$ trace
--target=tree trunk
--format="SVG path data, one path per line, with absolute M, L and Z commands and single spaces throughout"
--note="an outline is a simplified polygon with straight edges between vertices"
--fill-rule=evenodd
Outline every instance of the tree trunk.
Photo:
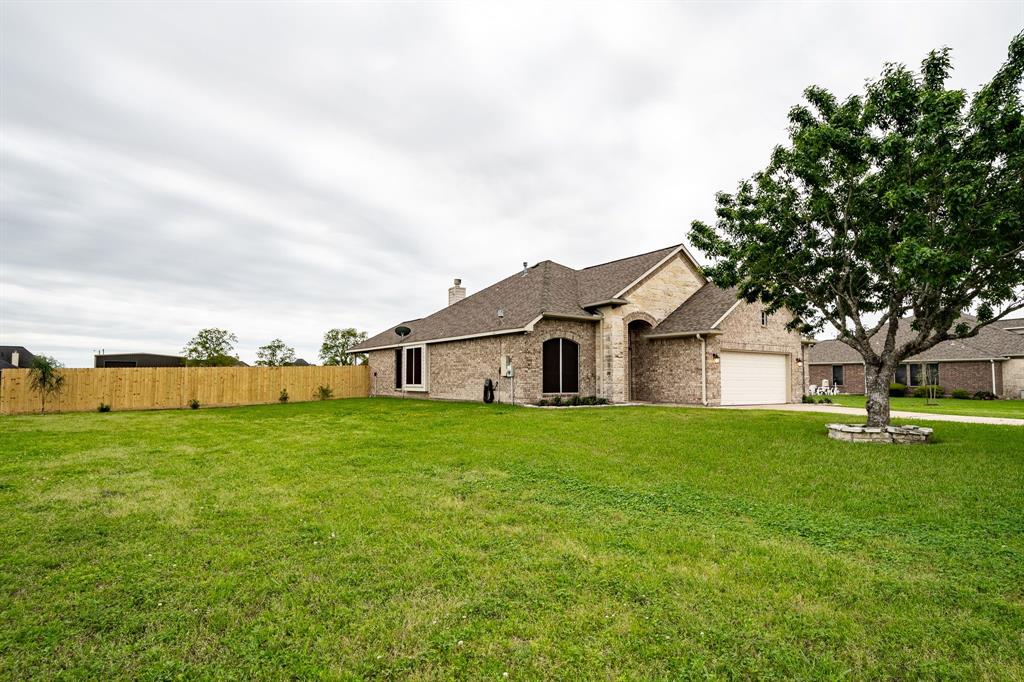
M 888 426 L 890 422 L 890 406 L 889 393 L 891 374 L 886 368 L 869 365 L 865 365 L 865 382 L 867 421 L 867 426 Z

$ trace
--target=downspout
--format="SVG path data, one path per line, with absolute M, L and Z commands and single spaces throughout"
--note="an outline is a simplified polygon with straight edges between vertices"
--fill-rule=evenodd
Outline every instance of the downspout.
M 992 394 L 997 395 L 996 384 L 995 359 L 990 359 L 991 370 L 992 388 Z
M 702 379 L 701 383 L 702 395 L 702 405 L 708 406 L 707 393 L 706 357 L 706 339 L 700 334 L 696 334 L 701 343 L 701 363 Z

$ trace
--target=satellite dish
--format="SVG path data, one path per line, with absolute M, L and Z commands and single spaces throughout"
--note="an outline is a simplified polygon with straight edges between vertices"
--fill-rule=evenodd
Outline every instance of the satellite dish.
M 406 326 L 398 326 L 395 330 L 395 332 L 398 336 L 403 338 L 407 336 L 411 333 L 411 329 Z

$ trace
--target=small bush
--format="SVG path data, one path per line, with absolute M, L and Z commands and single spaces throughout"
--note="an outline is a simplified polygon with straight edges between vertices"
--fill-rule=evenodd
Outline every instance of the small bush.
M 826 396 L 821 396 L 817 401 L 818 404 L 832 404 L 833 402 L 830 397 Z
M 580 399 L 580 405 L 586 405 L 591 406 L 597 404 L 597 400 L 596 396 L 587 396 Z
M 974 394 L 974 399 L 981 400 L 995 400 L 996 398 L 995 394 L 991 392 L 986 390 L 978 391 Z
M 546 399 L 541 398 L 543 399 L 538 400 L 536 404 L 541 407 L 548 406 L 550 402 Z
M 289 399 L 289 395 L 286 389 L 282 388 L 279 395 L 278 399 L 280 403 L 287 403 Z
M 555 406 L 561 406 L 562 404 L 562 399 L 560 395 L 555 395 L 550 401 L 550 405 Z
M 597 397 L 596 400 L 595 404 L 600 405 L 604 405 L 608 404 L 608 399 L 603 397 Z
M 200 405 L 199 401 L 194 398 L 189 400 L 188 404 L 190 408 L 190 409 L 195 410 L 199 409 Z
M 801 402 L 805 404 L 814 404 L 815 400 L 813 396 L 807 395 L 806 394 L 802 396 Z
M 108 404 L 101 402 L 98 407 L 98 412 L 103 413 L 110 412 L 112 407 Z
M 933 390 L 935 397 L 942 397 L 944 394 L 944 390 L 941 386 L 933 385 L 923 385 L 915 388 L 914 391 L 914 397 L 921 398 L 927 398 Z
M 580 399 L 578 395 L 573 395 L 575 396 L 572 396 L 568 399 L 567 404 L 571 406 L 576 406 L 580 404 Z
M 889 393 L 890 397 L 904 397 L 906 394 L 906 390 L 907 388 L 905 384 L 897 383 L 890 383 Z
M 951 393 L 951 397 L 955 399 L 970 399 L 971 395 L 967 390 L 963 389 L 954 389 Z
M 313 396 L 320 400 L 325 400 L 329 399 L 333 397 L 333 389 L 329 386 L 320 385 L 317 389 L 316 393 Z

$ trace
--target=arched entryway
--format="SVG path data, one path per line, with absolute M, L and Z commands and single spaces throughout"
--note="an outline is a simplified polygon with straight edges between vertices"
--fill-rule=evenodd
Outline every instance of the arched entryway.
M 641 318 L 630 321 L 627 326 L 628 335 L 628 400 L 641 402 L 650 401 L 649 376 L 651 369 L 650 352 L 649 354 L 650 342 L 644 338 L 653 329 L 652 324 L 646 319 Z

